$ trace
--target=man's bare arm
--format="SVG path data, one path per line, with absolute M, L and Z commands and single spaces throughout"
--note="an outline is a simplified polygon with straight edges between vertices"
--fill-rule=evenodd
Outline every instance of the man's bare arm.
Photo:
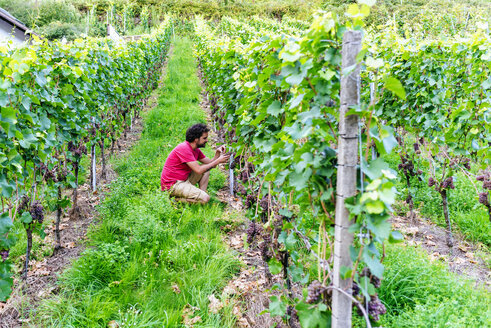
M 205 157 L 200 160 L 198 161 L 201 162 L 203 164 L 208 164 L 212 162 L 212 161 L 216 159 L 216 158 L 211 159 L 207 157 Z
M 218 164 L 227 162 L 230 156 L 228 155 L 221 155 L 216 159 L 212 160 L 208 163 L 201 165 L 196 161 L 192 162 L 188 162 L 186 163 L 194 172 L 198 174 L 202 174 L 213 168 L 217 166 Z

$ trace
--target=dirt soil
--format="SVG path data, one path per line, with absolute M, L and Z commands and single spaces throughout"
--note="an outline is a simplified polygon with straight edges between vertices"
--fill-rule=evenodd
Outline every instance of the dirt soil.
M 424 218 L 418 217 L 412 220 L 406 217 L 397 216 L 392 218 L 392 222 L 393 228 L 402 232 L 405 238 L 405 243 L 410 246 L 421 246 L 428 254 L 432 261 L 441 261 L 447 264 L 450 271 L 470 278 L 476 281 L 476 284 L 484 285 L 488 288 L 491 288 L 491 271 L 483 259 L 479 254 L 484 254 L 489 257 L 489 254 L 483 245 L 471 243 L 467 241 L 459 234 L 453 233 L 454 239 L 454 248 L 448 248 L 446 241 L 446 229 L 443 228 Z
M 51 295 L 60 292 L 57 283 L 58 277 L 86 248 L 85 244 L 87 231 L 91 225 L 96 224 L 99 218 L 96 208 L 109 190 L 110 183 L 118 177 L 108 162 L 109 150 L 106 155 L 106 179 L 101 183 L 100 175 L 102 169 L 99 162 L 96 170 L 98 179 L 98 190 L 93 193 L 88 183 L 79 186 L 78 203 L 81 209 L 81 217 L 76 220 L 70 219 L 68 213 L 64 213 L 60 227 L 62 248 L 54 254 L 39 261 L 30 261 L 27 281 L 24 283 L 16 277 L 14 280 L 14 291 L 6 303 L 0 302 L 0 328 L 13 328 L 29 326 L 31 316 L 35 315 L 36 309 L 40 302 Z M 124 156 L 140 138 L 143 127 L 142 118 L 135 118 L 131 130 L 127 130 L 127 138 L 118 140 L 120 147 L 115 150 L 114 154 L 115 158 Z M 45 231 L 47 235 L 43 241 L 46 246 L 54 249 L 55 243 L 54 226 L 55 214 L 51 213 L 47 218 L 48 225 Z M 163 85 L 167 63 L 163 67 L 159 87 L 153 91 L 143 111 L 149 111 L 156 106 L 158 98 L 158 91 Z M 168 54 L 168 59 L 172 54 L 172 46 Z
M 238 228 L 228 233 L 224 238 L 229 247 L 237 252 L 239 258 L 243 265 L 239 274 L 230 281 L 224 289 L 223 293 L 228 297 L 232 296 L 238 299 L 237 309 L 234 309 L 234 313 L 237 317 L 237 327 L 269 328 L 273 326 L 278 327 L 300 327 L 297 319 L 291 320 L 290 324 L 286 325 L 279 317 L 272 318 L 268 313 L 260 314 L 269 308 L 269 303 L 270 297 L 274 295 L 279 296 L 282 292 L 278 290 L 270 290 L 273 285 L 278 285 L 283 286 L 285 282 L 280 275 L 273 275 L 270 281 L 267 277 L 267 272 L 269 272 L 267 265 L 262 258 L 256 242 L 246 247 L 244 244 L 244 240 L 248 223 L 243 222 Z M 301 287 L 297 285 L 293 285 L 292 291 L 294 297 L 301 297 Z M 228 196 L 232 203 L 237 201 Z

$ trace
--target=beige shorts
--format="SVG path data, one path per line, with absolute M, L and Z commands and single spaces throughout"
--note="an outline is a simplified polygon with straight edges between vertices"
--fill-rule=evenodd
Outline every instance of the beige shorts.
M 207 197 L 207 193 L 195 186 L 201 179 L 203 175 L 202 174 L 198 174 L 192 171 L 186 181 L 182 181 L 178 180 L 172 187 L 169 191 L 171 196 L 199 201 L 204 201 Z

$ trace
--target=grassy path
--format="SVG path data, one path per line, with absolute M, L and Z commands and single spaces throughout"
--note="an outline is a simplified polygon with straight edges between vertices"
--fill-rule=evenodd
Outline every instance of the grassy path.
M 35 320 L 37 325 L 51 327 L 107 327 L 113 320 L 121 327 L 172 327 L 181 326 L 184 313 L 206 327 L 231 327 L 235 320 L 233 316 L 220 313 L 232 313 L 229 308 L 217 314 L 208 312 L 208 297 L 221 288 L 237 269 L 239 265 L 235 257 L 226 248 L 221 239 L 218 225 L 212 220 L 222 214 L 223 206 L 216 202 L 203 206 L 191 206 L 171 203 L 166 193 L 160 191 L 159 177 L 165 159 L 174 146 L 183 141 L 186 128 L 195 122 L 205 122 L 205 115 L 199 107 L 200 85 L 197 77 L 191 42 L 186 38 L 174 41 L 174 53 L 168 62 L 167 75 L 156 108 L 147 114 L 141 140 L 125 158 L 113 164 L 120 177 L 111 185 L 111 192 L 100 207 L 101 223 L 88 233 L 88 250 L 60 277 L 60 293 L 43 303 L 39 309 Z M 221 187 L 226 178 L 217 170 L 213 170 L 210 183 L 211 193 Z

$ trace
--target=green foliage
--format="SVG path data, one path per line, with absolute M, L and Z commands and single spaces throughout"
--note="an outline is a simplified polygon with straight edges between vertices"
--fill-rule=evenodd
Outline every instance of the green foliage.
M 0 0 L 0 6 L 10 12 L 12 15 L 31 28 L 46 26 L 57 21 L 61 23 L 77 24 L 80 20 L 80 14 L 69 0 L 47 0 L 39 1 L 5 0 Z
M 388 73 L 402 81 L 406 97 L 402 100 L 387 92 L 382 93 L 375 106 L 377 115 L 387 121 L 398 130 L 402 165 L 409 160 L 421 169 L 415 178 L 407 177 L 406 195 L 416 206 L 422 206 L 422 214 L 443 223 L 444 218 L 448 230 L 454 222 L 472 240 L 477 240 L 489 245 L 489 225 L 485 209 L 477 201 L 479 191 L 474 184 L 475 173 L 489 166 L 490 161 L 491 121 L 491 91 L 489 58 L 491 58 L 489 36 L 481 29 L 465 38 L 457 37 L 453 39 L 430 41 L 419 41 L 418 37 L 407 39 L 399 37 L 393 28 L 384 34 L 373 35 L 368 43 L 368 50 L 376 61 L 381 63 L 378 71 Z M 411 144 L 403 141 L 406 134 L 410 134 Z M 442 188 L 448 180 L 452 182 L 450 187 Z M 364 97 L 370 97 L 368 89 Z
M 30 7 L 29 2 L 20 0 L 0 0 L 0 7 L 8 11 L 9 13 L 29 27 L 33 26 L 29 25 L 35 16 Z
M 463 1 L 443 0 L 433 0 L 429 1 L 419 0 L 378 0 L 375 6 L 372 7 L 370 16 L 365 20 L 370 30 L 382 33 L 390 26 L 396 29 L 398 34 L 405 37 L 434 38 L 441 37 L 445 38 L 455 35 L 462 35 L 475 32 L 480 22 L 489 22 L 491 9 L 490 1 L 482 0 Z M 334 0 L 323 0 L 321 7 L 326 10 L 336 12 L 338 16 L 342 17 L 348 6 L 357 1 L 347 0 L 340 1 Z
M 209 18 L 219 18 L 223 16 L 236 16 L 245 17 L 257 15 L 279 18 L 286 16 L 294 16 L 302 18 L 308 18 L 310 13 L 320 6 L 320 0 L 307 1 L 301 2 L 290 0 L 254 0 L 256 1 L 225 0 L 137 0 L 124 1 L 122 0 L 111 1 L 105 0 L 98 0 L 94 1 L 77 1 L 76 5 L 82 8 L 86 8 L 91 5 L 94 5 L 101 11 L 113 4 L 119 12 L 125 5 L 132 9 L 136 16 L 140 16 L 141 12 L 147 8 L 151 12 L 167 13 L 171 12 L 184 17 L 192 17 L 195 15 L 203 15 Z
M 44 35 L 50 40 L 64 36 L 70 41 L 86 31 L 87 26 L 89 36 L 106 36 L 105 22 L 109 21 L 117 30 L 120 34 L 131 35 L 148 33 L 150 28 L 155 28 L 164 20 L 166 14 L 173 13 L 179 16 L 188 18 L 198 15 L 216 19 L 229 15 L 241 17 L 249 17 L 257 15 L 280 19 L 287 16 L 292 17 L 309 18 L 312 11 L 319 7 L 320 0 L 299 3 L 293 0 L 258 0 L 254 1 L 192 0 L 161 0 L 157 1 L 115 0 L 46 0 L 39 2 L 32 0 L 27 1 L 17 0 L 0 0 L 0 7 L 4 8 L 35 31 Z
M 309 24 L 298 19 L 311 20 L 312 14 L 320 8 L 336 13 L 342 21 L 345 17 L 344 13 L 355 1 L 312 0 L 308 1 L 280 0 L 113 0 L 48 0 L 42 1 L 0 0 L 0 6 L 6 9 L 30 27 L 44 27 L 39 31 L 44 32 L 47 26 L 60 21 L 59 25 L 73 25 L 71 29 L 66 26 L 65 33 L 72 31 L 84 32 L 88 25 L 89 36 L 106 36 L 105 24 L 107 20 L 122 34 L 134 35 L 146 33 L 150 27 L 157 27 L 169 12 L 184 18 L 188 18 L 200 15 L 210 19 L 221 19 L 226 16 L 248 19 L 254 16 L 279 20 L 292 28 L 308 29 Z M 426 38 L 430 36 L 440 36 L 462 34 L 475 31 L 478 23 L 489 22 L 490 5 L 484 0 L 474 0 L 470 2 L 443 0 L 422 1 L 418 0 L 378 0 L 376 6 L 371 8 L 371 15 L 364 20 L 370 29 L 382 32 L 388 23 L 395 28 L 399 35 L 411 35 Z M 61 34 L 62 27 L 58 27 L 56 35 L 52 26 L 47 37 Z
M 71 270 L 78 272 L 77 283 L 82 285 L 87 284 L 106 284 L 114 280 L 114 277 L 119 277 L 120 271 L 125 269 L 126 264 L 129 259 L 128 246 L 120 244 L 120 240 L 113 243 L 102 243 L 94 248 L 90 248 L 83 253 L 81 259 L 75 263 Z
M 428 146 L 435 155 L 439 152 L 437 147 L 449 147 L 447 151 L 450 156 L 475 156 L 483 160 L 489 161 L 490 116 L 489 102 L 491 98 L 491 85 L 488 81 L 490 69 L 488 64 L 490 55 L 489 50 L 490 40 L 481 32 L 467 39 L 418 43 L 414 40 L 402 40 L 393 35 L 389 38 L 379 35 L 372 43 L 380 48 L 375 56 L 383 59 L 386 64 L 384 68 L 400 80 L 405 81 L 404 86 L 407 98 L 405 102 L 394 98 L 390 93 L 384 93 L 376 110 L 395 126 L 403 126 L 415 135 L 426 138 L 432 143 Z
M 277 239 L 281 252 L 294 255 L 288 273 L 293 281 L 307 281 L 305 254 L 299 248 L 300 241 L 295 231 L 321 227 L 333 217 L 336 179 L 336 151 L 340 80 L 352 67 L 340 72 L 340 44 L 346 28 L 359 27 L 370 9 L 347 1 L 340 7 L 352 21 L 344 25 L 335 17 L 328 14 L 314 18 L 313 25 L 287 20 L 283 23 L 251 16 L 268 3 L 259 0 L 253 5 L 235 1 L 167 1 L 157 8 L 184 16 L 200 14 L 215 19 L 229 13 L 240 16 L 246 13 L 248 22 L 225 17 L 216 25 L 196 19 L 197 50 L 210 93 L 218 98 L 217 123 L 235 133 L 234 148 L 238 153 L 252 153 L 251 161 L 280 202 L 300 204 L 300 215 L 284 214 L 289 219 Z M 450 166 L 450 158 L 471 158 L 483 168 L 490 160 L 490 121 L 489 38 L 477 24 L 481 17 L 471 10 L 465 20 L 456 5 L 447 14 L 436 15 L 431 3 L 409 1 L 399 7 L 399 2 L 386 0 L 371 13 L 392 12 L 397 7 L 390 30 L 368 35 L 365 50 L 357 59 L 364 60 L 363 85 L 375 82 L 375 101 L 371 102 L 369 88 L 363 88 L 363 104 L 349 112 L 365 118 L 367 135 L 362 137 L 362 142 L 373 141 L 379 154 L 386 154 L 397 146 L 393 128 L 381 122 L 425 138 L 425 158 L 420 161 L 427 174 L 453 178 L 458 189 L 448 192 L 450 214 L 454 222 L 470 239 L 482 241 L 489 246 L 490 235 L 486 212 L 477 203 L 475 191 L 459 172 L 458 164 Z M 199 101 L 199 84 L 182 84 L 182 77 L 170 74 L 165 90 L 167 99 L 160 99 L 160 107 L 148 115 L 144 135 L 147 139 L 126 160 L 118 163 L 118 171 L 122 176 L 101 211 L 108 218 L 93 235 L 94 245 L 66 276 L 66 286 L 73 286 L 77 298 L 84 293 L 90 296 L 88 301 L 75 300 L 74 307 L 56 308 L 64 315 L 72 311 L 82 318 L 81 325 L 104 325 L 124 303 L 125 315 L 118 314 L 118 319 L 159 325 L 177 323 L 184 303 L 179 303 L 169 315 L 151 310 L 155 305 L 128 307 L 137 297 L 133 294 L 122 297 L 113 288 L 133 288 L 148 294 L 155 277 L 170 281 L 176 277 L 175 272 L 192 272 L 180 280 L 185 285 L 197 282 L 209 293 L 209 285 L 194 274 L 192 264 L 206 265 L 208 256 L 217 257 L 217 266 L 222 265 L 220 244 L 214 242 L 212 230 L 204 233 L 206 242 L 196 236 L 200 223 L 186 207 L 177 209 L 158 190 L 159 159 L 180 139 L 178 128 L 204 119 L 186 111 Z M 400 234 L 392 233 L 387 219 L 395 196 L 395 176 L 385 161 L 360 162 L 360 170 L 366 177 L 359 196 L 351 199 L 347 205 L 356 222 L 351 228 L 352 233 L 369 232 L 366 248 L 355 242 L 352 259 L 364 263 L 374 275 L 387 279 L 378 292 L 390 311 L 384 322 L 391 326 L 443 326 L 453 321 L 457 327 L 469 321 L 476 326 L 486 326 L 490 317 L 474 318 L 482 308 L 468 285 L 461 286 L 440 268 L 435 268 L 408 251 L 400 251 L 403 262 L 397 262 L 398 252 L 391 253 L 384 269 L 376 243 L 401 240 Z M 329 309 L 323 304 L 310 305 L 276 296 L 270 304 L 270 313 L 283 316 L 288 302 L 297 302 L 298 315 L 304 325 L 315 327 L 328 323 Z M 426 175 L 421 181 L 412 177 L 410 192 L 421 213 L 442 222 L 442 210 L 438 192 L 428 187 Z M 144 32 L 159 18 L 160 12 L 152 10 L 153 3 L 140 2 L 130 10 L 121 2 L 111 3 L 99 0 L 96 5 L 100 14 L 107 12 L 106 5 L 116 14 L 116 21 L 121 25 L 121 12 L 137 15 L 141 25 L 133 32 Z M 35 149 L 39 139 L 50 145 L 49 130 L 38 128 L 35 132 L 22 130 L 20 147 L 42 153 L 45 149 Z M 262 13 L 277 18 L 287 15 L 302 15 L 303 6 L 292 7 L 281 1 Z M 20 119 L 17 112 L 8 107 L 1 112 L 4 125 L 9 127 Z M 421 38 L 450 34 L 467 34 L 467 38 L 420 42 Z M 222 174 L 211 176 L 210 189 L 218 189 L 224 180 Z M 385 19 L 373 15 L 365 22 L 375 30 Z M 5 179 L 1 181 L 2 191 L 11 196 L 14 186 Z M 26 109 L 36 100 L 30 96 L 15 100 Z M 148 262 L 166 270 L 165 275 L 136 263 Z M 281 263 L 276 259 L 269 261 L 272 273 L 281 273 Z M 80 98 L 72 86 L 61 88 L 61 94 Z M 27 67 L 13 63 L 9 69 L 22 76 Z M 360 283 L 366 278 L 348 270 L 344 274 Z M 180 115 L 167 118 L 169 108 L 182 108 Z M 100 264 L 104 257 L 114 258 L 115 266 Z M 257 184 L 253 188 L 261 196 L 268 191 Z M 457 288 L 466 298 L 447 292 Z M 193 66 L 188 59 L 178 63 L 183 67 Z M 114 243 L 130 244 L 123 252 Z M 316 230 L 308 236 L 319 244 Z M 166 303 L 177 301 L 164 292 Z M 72 315 L 59 319 L 73 324 Z M 228 275 L 229 266 L 216 281 Z M 409 33 L 414 34 L 412 39 L 400 38 Z M 214 318 L 204 314 L 209 325 Z M 16 154 L 4 153 L 11 161 Z M 169 143 L 163 145 L 160 139 L 166 137 Z M 414 258 L 414 266 L 405 264 Z M 157 250 L 167 250 L 157 256 Z M 47 309 L 56 305 L 48 302 Z
M 490 237 L 489 220 L 487 211 L 478 201 L 478 194 L 476 194 L 475 183 L 472 178 L 462 172 L 459 172 L 454 175 L 456 189 L 449 192 L 448 200 L 449 210 L 453 225 L 457 230 L 461 232 L 464 238 L 474 242 L 481 242 L 489 247 L 491 242 Z M 437 191 L 428 186 L 428 182 L 426 177 L 417 176 L 410 178 L 412 199 L 417 210 L 420 216 L 427 218 L 436 223 L 442 226 L 446 225 L 443 215 L 440 196 Z M 396 212 L 400 215 L 405 216 L 409 211 L 408 206 L 405 201 L 407 194 L 407 185 L 402 177 L 397 184 L 397 190 L 401 191 L 398 196 L 398 200 Z M 400 162 L 398 154 L 383 157 L 395 170 Z M 416 167 L 425 172 L 429 171 L 428 162 L 423 158 L 418 158 L 415 162 Z M 412 138 L 408 138 L 406 149 L 410 147 L 414 141 Z
M 65 37 L 67 41 L 72 41 L 80 36 L 81 30 L 80 26 L 75 25 L 71 23 L 62 22 L 58 21 L 53 21 L 39 29 L 40 34 L 49 40 L 53 40 L 62 39 Z
M 32 25 L 41 26 L 45 26 L 57 21 L 59 22 L 77 24 L 80 20 L 80 15 L 73 5 L 69 0 L 44 0 L 39 2 L 37 13 L 35 20 L 31 22 Z
M 208 85 L 209 92 L 217 97 L 217 124 L 234 131 L 235 151 L 254 155 L 249 159 L 255 164 L 256 174 L 268 182 L 280 201 L 292 203 L 291 193 L 295 194 L 293 202 L 301 206 L 301 211 L 308 211 L 310 207 L 322 226 L 323 214 L 317 202 L 323 200 L 323 210 L 328 212 L 334 210 L 329 199 L 335 185 L 335 170 L 327 171 L 335 154 L 330 147 L 336 143 L 337 109 L 336 101 L 339 90 L 339 30 L 344 31 L 336 20 L 327 15 L 320 19 L 316 17 L 310 29 L 298 28 L 258 18 L 243 21 L 226 18 L 214 26 L 197 19 L 198 53 Z M 467 39 L 419 42 L 420 34 L 411 40 L 400 39 L 395 32 L 372 34 L 367 37 L 365 50 L 358 58 L 365 56 L 364 85 L 374 82 L 375 93 L 364 87 L 363 104 L 349 113 L 365 117 L 368 122 L 375 120 L 375 125 L 367 127 L 379 154 L 385 154 L 399 146 L 392 127 L 382 126 L 382 119 L 426 140 L 424 157 L 432 158 L 425 165 L 425 172 L 452 176 L 457 189 L 448 192 L 452 219 L 471 239 L 489 242 L 489 225 L 486 213 L 477 202 L 475 189 L 455 172 L 462 168 L 467 156 L 482 164 L 489 161 L 490 122 L 489 115 L 489 39 L 481 30 Z M 374 243 L 386 239 L 395 242 L 402 239 L 401 233 L 391 233 L 386 210 L 394 201 L 395 177 L 384 160 L 375 160 L 368 164 L 361 158 L 361 169 L 368 179 L 364 187 L 365 193 L 351 200 L 348 208 L 358 221 L 350 229 L 351 233 L 371 232 L 371 243 L 361 250 L 356 242 L 352 252 L 352 260 L 364 262 L 375 276 L 384 276 L 384 267 L 377 261 L 380 255 Z M 421 195 L 425 194 L 424 207 L 432 207 L 431 212 L 441 212 L 440 194 L 428 187 L 424 177 L 421 183 L 414 177 L 412 193 L 416 206 L 421 203 Z M 301 218 L 293 217 L 292 223 L 282 225 L 284 230 L 277 238 L 282 250 L 290 251 L 294 259 L 302 256 L 290 238 L 296 238 L 292 228 L 302 229 Z M 355 25 L 363 24 L 359 18 L 368 15 L 367 7 L 352 5 L 347 10 Z M 438 163 L 439 150 L 462 161 Z M 280 273 L 280 263 L 273 259 L 269 261 L 271 272 Z M 277 314 L 281 302 L 293 302 L 276 298 L 271 310 Z M 316 33 L 323 28 L 323 41 L 330 43 L 322 46 Z M 346 276 L 354 275 L 357 282 L 362 281 L 354 272 L 346 271 Z M 333 110 L 324 104 L 334 101 Z M 260 196 L 267 193 L 256 186 Z M 316 310 L 315 306 L 301 309 Z M 295 34 L 296 40 L 287 37 Z

